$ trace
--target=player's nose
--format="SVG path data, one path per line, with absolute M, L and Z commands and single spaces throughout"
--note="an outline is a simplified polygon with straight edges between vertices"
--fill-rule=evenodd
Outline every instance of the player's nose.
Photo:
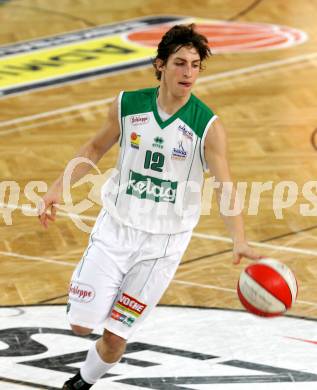
M 192 75 L 192 69 L 190 64 L 189 64 L 185 66 L 184 69 L 184 75 L 186 78 L 190 78 Z

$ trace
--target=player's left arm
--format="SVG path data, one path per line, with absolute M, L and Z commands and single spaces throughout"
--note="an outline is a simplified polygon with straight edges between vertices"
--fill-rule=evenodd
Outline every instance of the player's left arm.
M 216 190 L 219 209 L 221 215 L 233 241 L 233 264 L 239 264 L 241 259 L 245 257 L 250 259 L 257 260 L 261 258 L 248 244 L 245 237 L 244 225 L 243 218 L 241 213 L 235 216 L 228 216 L 223 214 L 220 205 L 221 195 L 226 197 L 227 200 L 230 201 L 230 208 L 231 210 L 234 203 L 237 190 L 233 184 L 232 191 L 227 186 L 222 185 L 227 182 L 232 182 L 228 160 L 227 151 L 227 141 L 226 130 L 218 117 L 211 125 L 205 138 L 204 151 L 206 160 L 211 174 L 215 176 L 216 181 L 220 183 L 220 187 Z

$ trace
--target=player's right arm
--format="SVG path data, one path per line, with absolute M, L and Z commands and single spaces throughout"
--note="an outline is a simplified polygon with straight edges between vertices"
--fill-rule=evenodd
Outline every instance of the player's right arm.
M 239 264 L 241 259 L 244 257 L 255 260 L 259 260 L 262 256 L 256 253 L 247 243 L 245 236 L 244 223 L 241 211 L 238 215 L 233 216 L 229 216 L 222 214 L 220 204 L 221 195 L 224 195 L 225 198 L 229 200 L 231 209 L 234 207 L 236 194 L 235 185 L 231 191 L 224 186 L 224 183 L 232 183 L 231 173 L 230 171 L 227 153 L 227 140 L 226 131 L 221 121 L 217 118 L 211 125 L 206 136 L 204 151 L 208 166 L 215 177 L 216 181 L 220 183 L 220 188 L 216 190 L 220 213 L 229 232 L 233 241 L 233 264 Z
M 96 164 L 107 151 L 118 141 L 120 134 L 120 130 L 118 114 L 118 98 L 116 98 L 110 107 L 106 123 L 102 129 L 84 145 L 82 146 L 74 157 L 83 157 Z M 43 227 L 48 228 L 48 220 L 55 221 L 56 209 L 55 205 L 60 203 L 62 198 L 63 184 L 64 171 L 51 186 L 42 199 L 42 203 L 39 206 L 39 220 Z M 72 173 L 71 182 L 71 186 L 88 173 L 92 165 L 84 162 L 77 165 Z

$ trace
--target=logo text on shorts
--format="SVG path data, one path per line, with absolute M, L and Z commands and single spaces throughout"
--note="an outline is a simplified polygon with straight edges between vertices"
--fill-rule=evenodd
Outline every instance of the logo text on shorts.
M 133 317 L 128 316 L 119 312 L 114 309 L 112 311 L 111 318 L 113 318 L 115 320 L 122 322 L 123 324 L 128 326 L 131 327 L 135 321 L 135 318 Z
M 142 314 L 147 305 L 141 302 L 125 293 L 123 293 L 119 300 L 119 301 L 116 305 L 121 308 L 126 309 L 128 309 L 128 311 L 133 313 L 134 315 L 138 316 Z
M 69 289 L 69 295 L 70 299 L 74 301 L 87 303 L 93 300 L 95 296 L 95 292 L 92 286 L 90 286 L 86 284 L 81 283 L 71 282 Z

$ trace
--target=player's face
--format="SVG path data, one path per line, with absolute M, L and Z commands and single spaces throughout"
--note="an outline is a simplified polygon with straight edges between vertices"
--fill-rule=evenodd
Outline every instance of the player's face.
M 162 68 L 162 80 L 173 95 L 178 97 L 185 96 L 189 94 L 199 74 L 201 61 L 199 54 L 196 49 L 197 48 L 182 46 L 177 52 L 170 55 L 168 59 L 166 64 Z

